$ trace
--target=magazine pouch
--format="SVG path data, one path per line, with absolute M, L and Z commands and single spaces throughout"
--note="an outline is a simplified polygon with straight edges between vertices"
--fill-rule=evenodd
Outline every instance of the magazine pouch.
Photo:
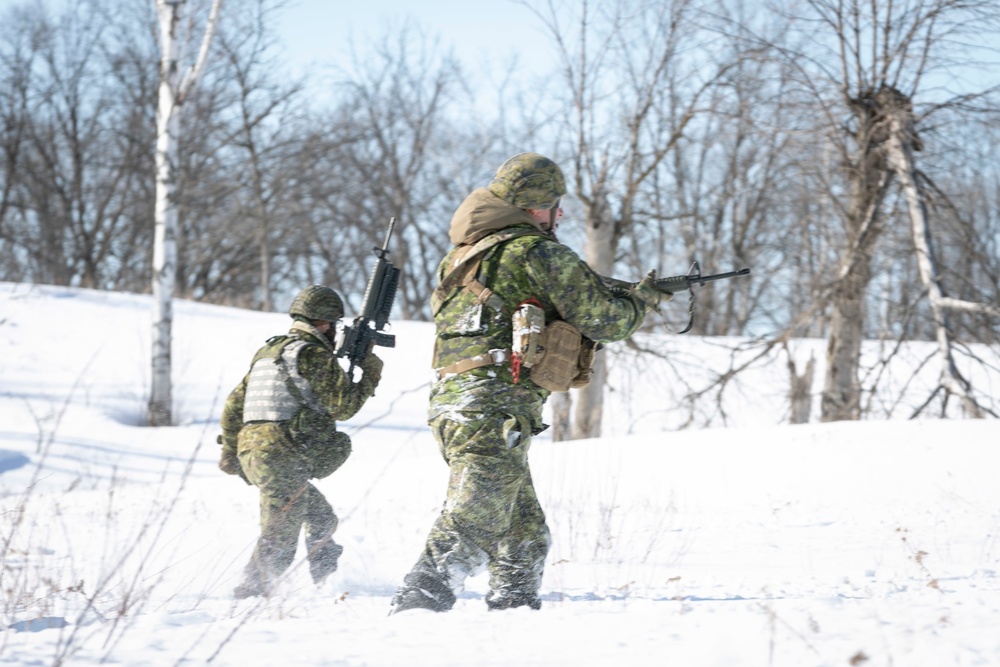
M 580 356 L 583 338 L 576 328 L 564 321 L 558 320 L 546 325 L 541 343 L 542 353 L 535 360 L 530 372 L 531 380 L 536 384 L 552 392 L 564 392 L 569 390 L 580 373 Z

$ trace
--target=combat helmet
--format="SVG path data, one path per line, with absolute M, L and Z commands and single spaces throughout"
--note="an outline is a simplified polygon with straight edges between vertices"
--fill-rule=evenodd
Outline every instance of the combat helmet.
M 548 158 L 536 153 L 527 152 L 515 155 L 504 162 L 498 169 L 488 188 L 490 192 L 517 208 L 546 210 L 554 208 L 562 196 L 567 193 L 565 177 L 559 166 Z
M 328 287 L 320 285 L 312 285 L 299 292 L 293 300 L 288 313 L 294 318 L 302 318 L 313 321 L 319 320 L 335 322 L 344 316 L 344 306 L 341 298 L 335 291 Z

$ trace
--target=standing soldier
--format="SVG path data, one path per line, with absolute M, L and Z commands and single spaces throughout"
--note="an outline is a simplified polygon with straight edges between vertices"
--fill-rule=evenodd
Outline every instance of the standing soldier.
M 455 212 L 449 229 L 453 247 L 438 267 L 439 285 L 430 299 L 436 326 L 434 361 L 436 380 L 431 389 L 429 423 L 450 470 L 446 501 L 428 536 L 424 550 L 392 600 L 392 614 L 417 607 L 445 612 L 453 606 L 466 578 L 488 568 L 491 590 L 486 599 L 489 610 L 540 606 L 539 589 L 551 537 L 529 473 L 528 453 L 531 437 L 547 427 L 541 421 L 543 404 L 549 393 L 587 384 L 595 343 L 622 340 L 637 331 L 648 309 L 667 296 L 652 288 L 652 274 L 630 291 L 612 291 L 573 251 L 556 240 L 555 231 L 562 213 L 559 200 L 566 192 L 564 174 L 554 162 L 536 153 L 521 153 L 502 163 L 488 187 L 474 190 Z
M 269 594 L 277 578 L 293 563 L 299 534 L 303 525 L 312 580 L 320 584 L 335 570 L 343 548 L 331 540 L 339 522 L 326 498 L 308 480 L 327 477 L 344 463 L 351 451 L 350 437 L 336 430 L 336 421 L 352 418 L 373 393 L 380 379 L 383 362 L 370 352 L 361 364 L 363 376 L 356 384 L 339 365 L 333 343 L 337 323 L 345 313 L 341 297 L 329 287 L 313 285 L 300 292 L 293 301 L 289 312 L 294 321 L 288 334 L 271 337 L 255 354 L 248 374 L 228 397 L 222 417 L 222 452 L 219 467 L 228 474 L 237 475 L 260 489 L 260 538 L 234 594 L 237 599 Z

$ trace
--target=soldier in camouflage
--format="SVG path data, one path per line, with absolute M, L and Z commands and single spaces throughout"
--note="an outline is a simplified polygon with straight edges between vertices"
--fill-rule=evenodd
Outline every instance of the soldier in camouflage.
M 425 548 L 393 598 L 391 614 L 417 607 L 445 612 L 453 606 L 466 578 L 488 568 L 491 591 L 485 599 L 489 610 L 541 606 L 539 591 L 551 536 L 532 483 L 527 459 L 531 438 L 547 427 L 540 420 L 548 391 L 511 366 L 512 314 L 519 305 L 532 300 L 544 310 L 545 322 L 566 321 L 592 342 L 621 341 L 638 330 L 648 309 L 667 296 L 653 289 L 650 276 L 631 292 L 613 291 L 568 247 L 558 242 L 554 234 L 562 213 L 559 203 L 566 190 L 564 175 L 554 162 L 535 153 L 523 153 L 506 160 L 487 187 L 474 190 L 456 210 L 450 225 L 450 239 L 455 246 L 437 268 L 440 285 L 432 297 L 436 334 L 434 364 L 437 379 L 431 389 L 429 423 L 450 470 L 446 501 L 427 538 Z M 451 280 L 457 266 L 469 269 L 459 280 Z M 479 253 L 479 262 L 463 261 L 472 253 Z
M 237 599 L 269 594 L 277 578 L 292 564 L 299 536 L 303 526 L 311 577 L 318 584 L 336 570 L 343 548 L 331 539 L 339 521 L 329 503 L 309 479 L 327 477 L 344 463 L 351 451 L 350 437 L 336 430 L 336 420 L 350 419 L 373 394 L 381 375 L 382 361 L 371 352 L 362 363 L 363 376 L 356 384 L 338 364 L 332 339 L 345 310 L 338 294 L 329 287 L 314 285 L 297 294 L 289 311 L 294 321 L 288 334 L 272 337 L 254 356 L 249 373 L 229 395 L 222 414 L 221 457 L 219 467 L 228 474 L 237 475 L 260 490 L 260 535 L 254 552 L 234 593 Z

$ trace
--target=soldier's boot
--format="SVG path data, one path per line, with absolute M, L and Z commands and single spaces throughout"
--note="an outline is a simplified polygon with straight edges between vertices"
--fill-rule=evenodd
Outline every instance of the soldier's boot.
M 494 611 L 503 610 L 526 606 L 533 610 L 540 610 L 542 603 L 537 593 L 514 589 L 502 589 L 491 591 L 486 598 L 486 603 L 489 611 Z
M 266 592 L 260 582 L 242 582 L 234 588 L 233 595 L 235 599 L 245 599 L 258 596 L 266 596 Z
M 391 602 L 390 615 L 413 609 L 426 609 L 437 612 L 442 612 L 450 610 L 456 602 L 456 597 L 449 587 L 437 578 L 425 573 L 410 573 L 404 579 L 404 585 L 399 588 Z
M 337 570 L 339 558 L 343 552 L 343 547 L 330 540 L 327 541 L 320 546 L 315 548 L 308 553 L 310 573 L 314 582 L 318 585 L 323 583 L 329 575 L 333 574 Z
M 235 599 L 245 599 L 258 596 L 265 597 L 269 596 L 270 592 L 270 587 L 262 576 L 256 573 L 247 572 L 242 582 L 234 588 L 233 595 Z
M 244 599 L 257 596 L 267 597 L 271 594 L 286 565 L 275 557 L 275 552 L 271 549 L 267 540 L 260 540 L 256 549 L 244 569 L 242 582 L 234 589 L 233 594 L 236 599 Z

